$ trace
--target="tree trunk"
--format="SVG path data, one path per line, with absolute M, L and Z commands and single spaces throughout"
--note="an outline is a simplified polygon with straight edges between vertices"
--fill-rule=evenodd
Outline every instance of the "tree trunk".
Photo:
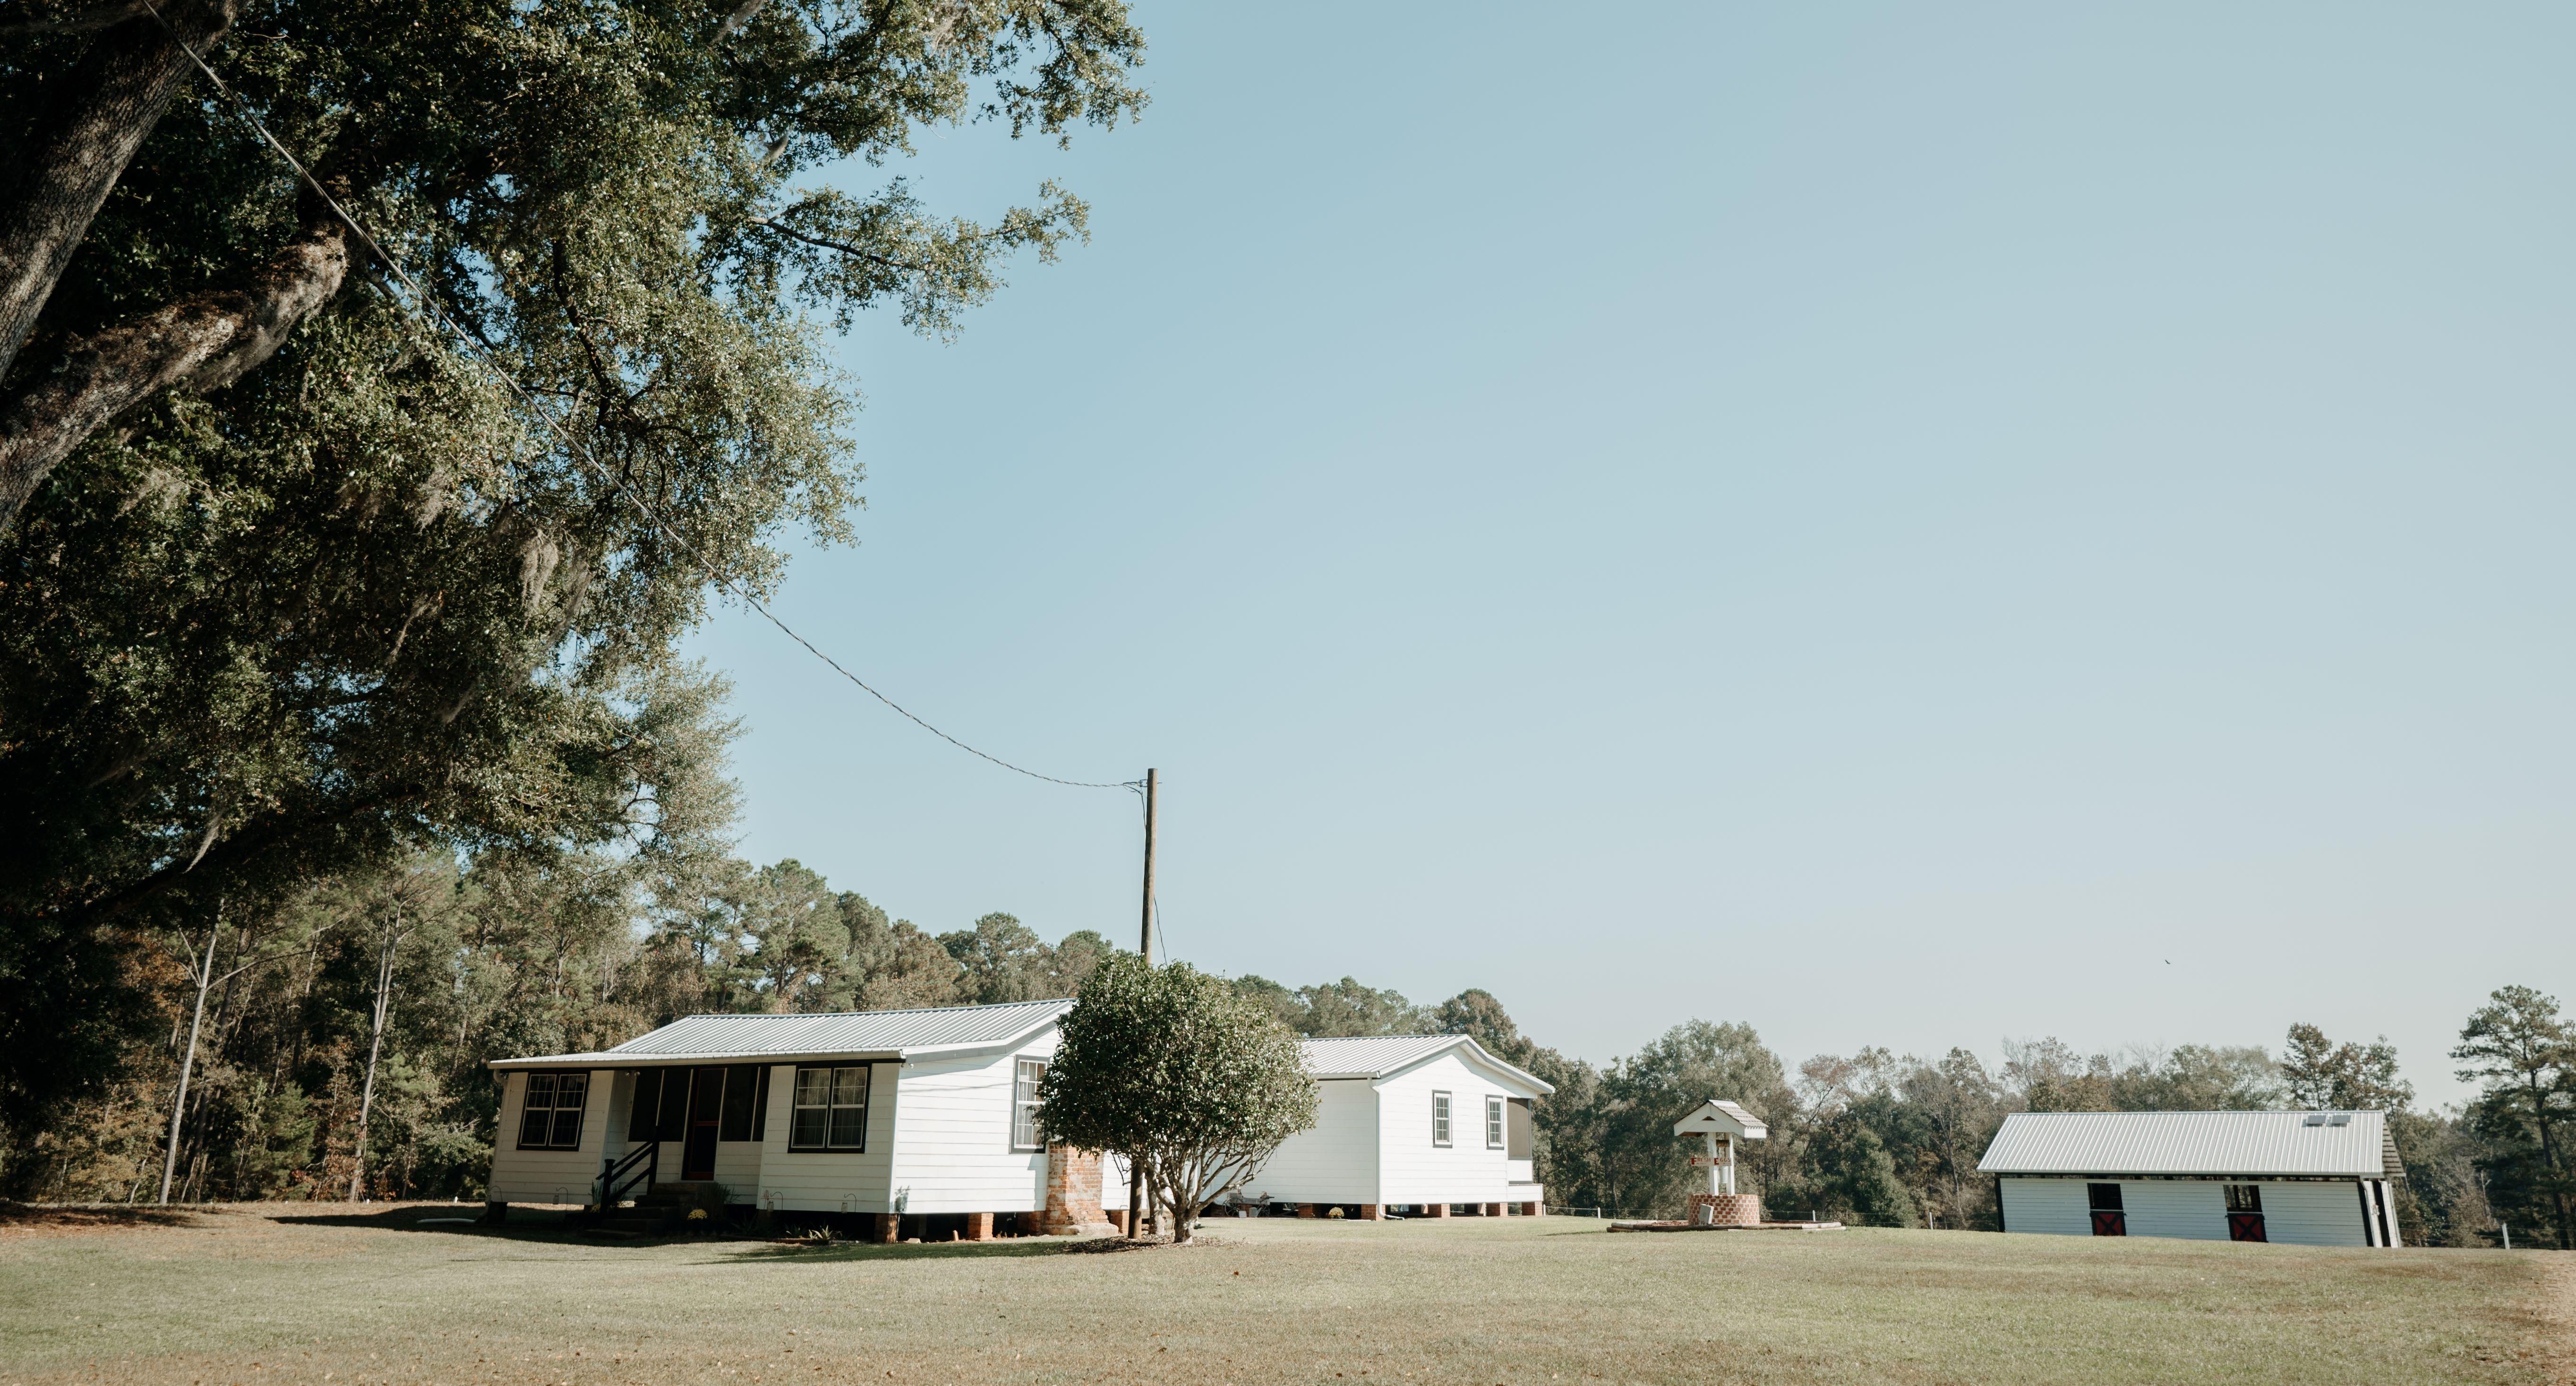
M 2542 1154 L 2542 1165 L 2550 1182 L 2556 1221 L 2556 1233 L 2561 1250 L 2576 1248 L 2576 1227 L 2571 1227 L 2570 1210 L 2552 1135 L 2548 1106 L 2548 1091 L 2539 1082 L 2539 1070 L 2529 1069 L 2527 1080 L 2534 1106 L 2536 1130 Z
M 352 1172 L 348 1200 L 353 1203 L 360 1201 L 363 1184 L 365 1159 L 373 1092 L 388 1009 L 396 936 L 388 935 L 380 955 L 379 978 L 374 1007 L 370 1050 L 362 1088 L 361 1106 L 357 1122 Z
M 222 387 L 268 359 L 302 319 L 339 292 L 350 262 L 346 228 L 315 199 L 298 234 L 241 288 L 195 294 L 67 345 L 61 364 L 30 379 L 15 398 L 0 402 L 0 531 L 6 530 L 52 469 L 102 425 L 167 390 L 182 389 L 203 392 Z
M 221 40 L 240 0 L 171 0 L 161 9 L 169 23 L 145 13 L 104 30 L 57 88 L 62 93 L 16 158 L 22 170 L 0 210 L 0 374 L 4 374 L 25 344 L 50 294 L 85 236 L 88 225 L 194 65 L 180 43 L 181 37 L 201 54 Z
M 165 1207 L 169 1202 L 179 1147 L 182 1121 L 206 999 L 212 980 L 211 972 L 221 925 L 220 913 L 210 930 L 208 944 L 197 963 L 194 1010 L 174 1095 L 165 1161 L 158 1202 Z

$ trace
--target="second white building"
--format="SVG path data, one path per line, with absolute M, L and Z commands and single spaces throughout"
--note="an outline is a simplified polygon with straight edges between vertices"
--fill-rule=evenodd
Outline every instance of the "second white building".
M 1978 1168 L 1996 1179 L 2005 1232 L 2087 1236 L 2142 1236 L 2387 1248 L 2398 1241 L 2393 1189 L 2404 1175 L 2382 1111 L 2226 1111 L 2204 1112 L 2016 1113 L 2008 1116 Z

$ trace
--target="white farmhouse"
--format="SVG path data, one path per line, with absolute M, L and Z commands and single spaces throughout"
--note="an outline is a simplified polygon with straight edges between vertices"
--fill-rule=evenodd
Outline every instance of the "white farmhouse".
M 1287 1139 L 1245 1188 L 1308 1215 L 1339 1207 L 1349 1216 L 1375 1219 L 1392 1212 L 1444 1218 L 1458 1208 L 1478 1215 L 1540 1214 L 1545 1194 L 1534 1173 L 1532 1103 L 1555 1090 L 1544 1081 L 1496 1058 L 1468 1036 L 1436 1035 L 1312 1039 L 1302 1042 L 1306 1063 L 1320 1090 L 1316 1127 Z
M 818 1015 L 704 1015 L 688 1017 L 605 1051 L 495 1060 L 504 1088 L 488 1198 L 495 1202 L 599 1202 L 601 1180 L 612 1186 L 610 1204 L 634 1197 L 647 1208 L 627 1220 L 639 1231 L 660 1220 L 653 1203 L 728 1203 L 772 1210 L 872 1215 L 877 1236 L 990 1237 L 997 1215 L 1031 1230 L 1107 1229 L 1101 1215 L 1098 1157 L 1045 1144 L 1035 1123 L 1036 1089 L 1070 1000 L 1001 1005 Z
M 2159 1237 L 2373 1247 L 2397 1244 L 2392 1187 L 2404 1174 L 2381 1111 L 2017 1113 L 2008 1116 L 1978 1168 L 1995 1179 L 2006 1232 Z
M 607 1050 L 493 1061 L 503 1092 L 488 1198 L 494 1203 L 609 1204 L 608 1229 L 649 1232 L 691 1205 L 863 1216 L 876 1238 L 982 1239 L 1004 1229 L 1032 1232 L 1106 1231 L 1128 1200 L 1123 1168 L 1097 1155 L 1047 1143 L 1035 1120 L 1038 1082 L 1055 1051 L 1068 999 L 998 1005 L 815 1015 L 693 1015 Z M 1409 1208 L 1429 1215 L 1539 1213 L 1545 1196 L 1533 1173 L 1531 1103 L 1553 1089 L 1459 1035 L 1306 1040 L 1303 1054 L 1321 1089 L 1317 1126 L 1287 1141 L 1246 1188 L 1309 1216 L 1339 1206 L 1362 1218 Z

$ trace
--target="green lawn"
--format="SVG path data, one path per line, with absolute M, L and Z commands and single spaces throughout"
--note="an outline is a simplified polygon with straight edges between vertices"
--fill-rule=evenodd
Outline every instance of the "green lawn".
M 73 1230 L 0 1221 L 0 1384 L 67 1379 L 150 1382 L 916 1382 L 1887 1382 L 2547 1382 L 2552 1365 L 2576 1358 L 2550 1297 L 2576 1284 L 2557 1253 L 2366 1251 L 1909 1231 L 1615 1235 L 1584 1219 L 1523 1219 L 1367 1224 L 1270 1220 L 1208 1223 L 1211 1246 L 1099 1255 L 1065 1254 L 1062 1241 L 811 1249 L 740 1240 L 594 1247 L 544 1227 L 414 1227 L 415 1219 L 473 1210 L 409 1206 L 354 1220 L 317 1217 L 299 1204 L 190 1215 L 163 1226 Z

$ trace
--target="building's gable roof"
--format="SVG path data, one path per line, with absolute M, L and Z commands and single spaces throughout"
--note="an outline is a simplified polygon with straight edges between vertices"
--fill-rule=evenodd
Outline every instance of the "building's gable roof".
M 2401 1178 L 2383 1112 L 2231 1112 L 2015 1113 L 2008 1116 L 1978 1167 L 1985 1174 L 2254 1175 Z
M 1767 1140 L 1767 1123 L 1732 1100 L 1711 1099 L 1675 1124 L 1674 1134 L 1711 1132 L 1755 1140 Z
M 1545 1095 L 1556 1090 L 1549 1083 L 1493 1056 L 1471 1037 L 1463 1035 L 1394 1035 L 1306 1039 L 1300 1044 L 1311 1076 L 1319 1080 L 1385 1078 L 1455 1049 L 1464 1049 L 1473 1059 Z
M 1007 1047 L 1034 1036 L 1058 1022 L 1073 1002 L 1057 999 L 993 1005 L 907 1010 L 817 1014 L 711 1014 L 686 1017 L 605 1051 L 493 1061 L 493 1068 L 576 1066 L 617 1067 L 699 1062 L 876 1056 L 905 1058 Z

